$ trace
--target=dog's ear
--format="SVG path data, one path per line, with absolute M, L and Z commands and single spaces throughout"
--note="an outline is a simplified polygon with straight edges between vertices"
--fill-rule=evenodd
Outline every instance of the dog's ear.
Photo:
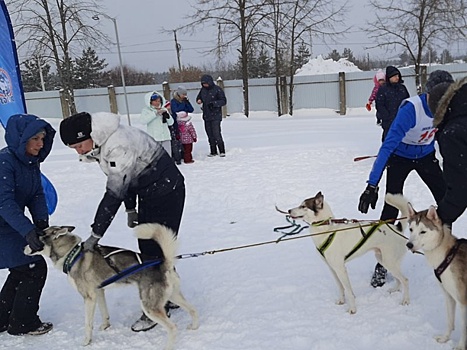
M 324 196 L 320 193 L 322 192 L 318 192 L 318 193 L 314 198 L 314 207 L 317 209 L 321 209 L 323 208 Z
M 65 228 L 69 231 L 67 232 L 71 232 L 75 230 L 75 226 L 62 226 L 62 228 Z
M 74 230 L 74 227 L 72 226 L 60 226 L 60 228 L 56 231 L 54 233 L 53 239 L 56 239 Z
M 409 216 L 410 219 L 414 217 L 417 213 L 413 207 L 410 202 L 407 203 Z
M 428 210 L 427 213 L 427 218 L 432 221 L 435 222 L 441 222 L 441 220 L 440 220 L 435 207 L 432 205 L 431 205 Z

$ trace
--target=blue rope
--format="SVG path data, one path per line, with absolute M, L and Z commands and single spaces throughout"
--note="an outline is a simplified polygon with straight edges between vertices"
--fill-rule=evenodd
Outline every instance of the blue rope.
M 146 261 L 140 264 L 137 264 L 125 269 L 113 276 L 103 281 L 98 287 L 98 288 L 102 288 L 119 280 L 123 278 L 138 272 L 149 267 L 158 265 L 162 263 L 164 261 L 161 259 L 155 259 L 157 260 L 152 260 Z
M 277 227 L 272 230 L 275 232 L 282 233 L 282 236 L 275 242 L 279 243 L 284 237 L 298 234 L 310 227 L 308 226 L 303 226 L 299 224 L 293 219 L 288 215 L 286 215 L 286 220 L 291 224 L 287 226 Z M 284 231 L 284 230 L 288 230 L 289 231 Z

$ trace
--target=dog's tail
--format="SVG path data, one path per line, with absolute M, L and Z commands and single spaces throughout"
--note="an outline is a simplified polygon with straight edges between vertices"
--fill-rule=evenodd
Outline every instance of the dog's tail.
M 409 211 L 408 205 L 409 201 L 401 194 L 395 194 L 387 193 L 385 197 L 385 201 L 392 206 L 393 206 L 398 209 L 401 213 L 401 217 L 406 218 L 400 220 L 402 227 L 402 231 L 403 233 L 406 229 L 408 225 L 408 221 Z
M 160 246 L 164 255 L 164 264 L 170 269 L 174 264 L 174 259 L 176 255 L 178 247 L 178 242 L 174 233 L 171 229 L 163 225 L 154 223 L 149 223 L 136 226 L 135 231 L 137 238 L 142 239 L 151 239 L 157 242 Z

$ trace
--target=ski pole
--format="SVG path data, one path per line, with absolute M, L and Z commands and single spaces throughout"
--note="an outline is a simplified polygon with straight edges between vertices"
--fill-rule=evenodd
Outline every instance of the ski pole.
M 375 158 L 378 156 L 376 155 L 373 155 L 369 156 L 364 156 L 356 157 L 353 159 L 354 161 L 355 162 L 371 158 Z

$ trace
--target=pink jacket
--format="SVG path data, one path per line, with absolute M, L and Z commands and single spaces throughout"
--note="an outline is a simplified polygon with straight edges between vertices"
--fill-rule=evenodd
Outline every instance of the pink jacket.
M 193 143 L 197 141 L 197 135 L 194 127 L 191 121 L 183 121 L 179 120 L 178 123 L 180 134 L 180 140 L 182 144 L 188 144 Z
M 385 73 L 381 70 L 379 70 L 375 75 L 373 79 L 374 85 L 374 86 L 368 101 L 370 104 L 374 101 L 375 101 L 377 94 L 378 91 L 380 86 L 379 81 L 380 80 L 382 79 L 385 80 Z

